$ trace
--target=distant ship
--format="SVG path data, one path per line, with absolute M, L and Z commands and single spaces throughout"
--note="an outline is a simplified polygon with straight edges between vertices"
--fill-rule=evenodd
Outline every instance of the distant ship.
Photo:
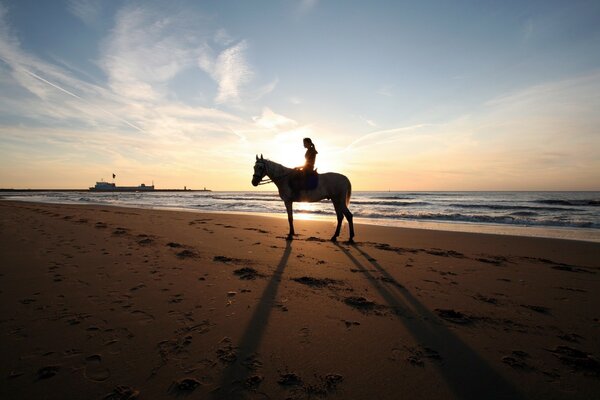
M 183 189 L 155 189 L 154 184 L 150 185 L 146 185 L 143 183 L 138 186 L 118 186 L 114 183 L 101 181 L 97 182 L 95 186 L 89 188 L 90 191 L 101 192 L 211 192 L 211 190 L 205 188 L 198 190 L 188 189 L 185 185 Z
M 91 191 L 114 192 L 133 192 L 150 191 L 154 191 L 155 189 L 154 185 L 147 186 L 143 183 L 138 186 L 116 186 L 116 184 L 102 181 L 100 182 L 96 182 L 96 186 L 88 188 Z

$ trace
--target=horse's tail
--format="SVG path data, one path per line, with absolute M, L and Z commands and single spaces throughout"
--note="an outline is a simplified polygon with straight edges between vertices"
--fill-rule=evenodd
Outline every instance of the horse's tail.
M 351 196 L 352 189 L 350 180 L 348 179 L 347 178 L 348 184 L 348 188 L 346 194 L 346 208 L 349 205 Z

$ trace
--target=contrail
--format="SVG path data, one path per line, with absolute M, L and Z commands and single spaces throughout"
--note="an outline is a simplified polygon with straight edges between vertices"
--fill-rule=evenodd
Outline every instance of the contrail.
M 139 131 L 139 132 L 146 133 L 143 129 L 126 120 L 103 108 L 98 106 L 91 103 L 79 96 L 51 82 L 22 67 L 21 67 L 26 73 L 35 78 L 79 100 L 115 118 L 125 124 Z
M 433 124 L 429 124 L 423 123 L 425 124 L 420 124 L 409 126 L 384 130 L 376 131 L 362 136 L 355 140 L 339 152 L 345 152 L 350 150 L 358 144 L 368 139 L 387 134 L 391 134 L 399 132 L 405 131 L 422 128 L 427 126 L 431 126 Z
M 45 79 L 34 73 L 19 65 L 15 66 L 2 57 L 0 58 L 4 63 L 13 68 L 19 68 L 26 72 L 27 74 L 40 81 L 45 83 L 50 86 L 91 106 L 115 118 L 119 121 L 142 133 L 147 133 L 146 131 L 132 123 L 99 106 L 93 104 L 79 96 Z

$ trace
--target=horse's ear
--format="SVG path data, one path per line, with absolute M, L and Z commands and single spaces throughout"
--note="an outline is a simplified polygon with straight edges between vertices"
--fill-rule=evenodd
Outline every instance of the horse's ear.
M 259 159 L 257 154 L 256 157 L 256 161 L 260 160 Z
M 263 160 L 263 156 L 262 153 L 260 159 Z

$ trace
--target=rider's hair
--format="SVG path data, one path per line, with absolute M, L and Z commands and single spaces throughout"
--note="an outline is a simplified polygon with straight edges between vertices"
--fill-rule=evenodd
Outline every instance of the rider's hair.
M 304 138 L 303 140 L 309 143 L 310 147 L 314 148 L 315 146 L 310 138 L 306 137 L 308 138 Z

